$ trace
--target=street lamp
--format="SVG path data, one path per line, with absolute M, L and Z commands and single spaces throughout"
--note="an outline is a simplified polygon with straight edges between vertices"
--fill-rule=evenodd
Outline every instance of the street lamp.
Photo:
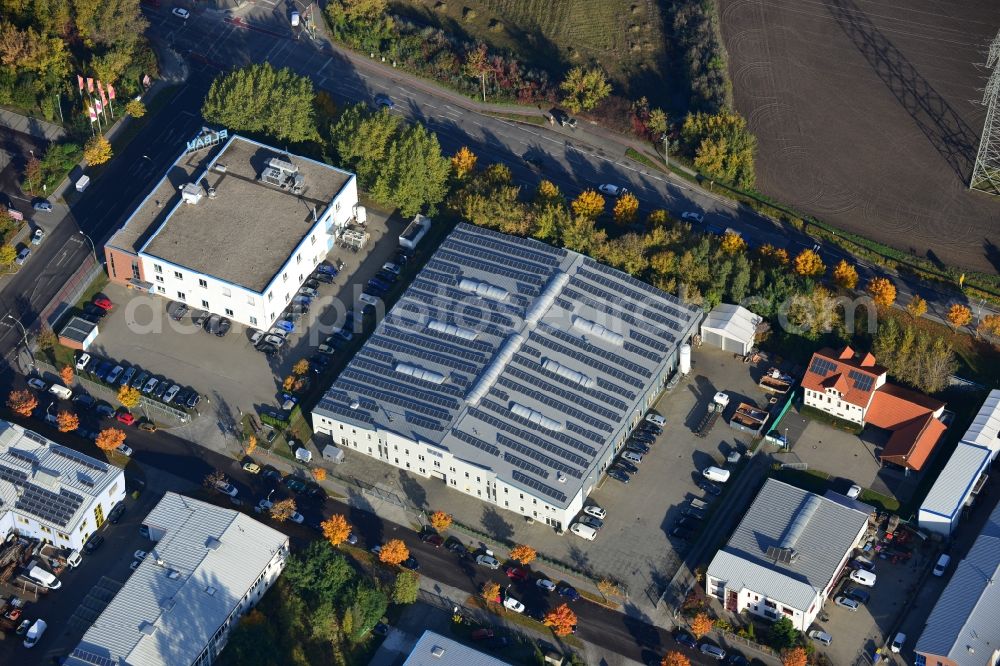
M 9 313 L 5 313 L 4 319 L 9 318 L 22 330 L 22 342 L 28 352 L 32 367 L 35 367 L 35 360 L 29 344 L 27 340 L 27 332 L 21 321 L 8 312 Z
M 664 151 L 664 158 L 665 166 L 669 168 L 669 142 L 668 144 L 669 137 L 667 132 L 664 132 L 660 139 L 663 141 Z
M 97 260 L 97 255 L 96 248 L 91 238 L 83 231 L 78 229 L 78 233 L 86 239 L 90 245 L 92 249 L 94 256 L 95 260 Z

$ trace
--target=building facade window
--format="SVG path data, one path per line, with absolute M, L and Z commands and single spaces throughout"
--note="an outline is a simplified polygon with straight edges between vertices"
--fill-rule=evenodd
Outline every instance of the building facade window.
M 177 291 L 177 296 L 180 300 L 185 301 L 186 301 L 186 294 L 183 292 Z
M 207 288 L 208 286 L 207 280 L 203 279 L 199 279 L 199 285 L 203 288 Z
M 157 264 L 154 264 L 154 272 L 162 274 L 163 272 L 162 266 Z
M 165 288 L 161 286 L 157 286 L 156 288 L 158 293 L 165 294 Z
M 250 319 L 249 320 L 251 324 L 251 325 L 256 326 L 258 323 L 257 318 L 252 316 L 248 318 Z
M 162 283 L 165 281 L 163 277 L 160 275 L 156 275 L 155 278 L 156 281 Z
M 209 307 L 209 303 L 207 300 L 203 300 L 202 299 L 201 304 L 204 309 L 210 309 Z
M 234 316 L 234 312 L 232 309 L 226 308 L 225 311 L 226 315 L 230 317 Z
M 183 276 L 182 272 L 178 271 L 175 271 L 174 274 L 175 278 L 179 280 L 183 280 Z

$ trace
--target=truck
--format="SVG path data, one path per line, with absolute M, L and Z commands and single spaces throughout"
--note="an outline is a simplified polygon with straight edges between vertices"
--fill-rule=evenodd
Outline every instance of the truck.
M 56 576 L 42 568 L 35 563 L 27 572 L 27 577 L 38 584 L 49 589 L 55 590 L 61 588 L 61 583 Z
M 689 500 L 689 504 L 692 508 L 703 511 L 708 509 L 709 505 L 709 502 L 703 499 L 697 498 L 692 498 Z
M 696 429 L 697 436 L 705 438 L 712 429 L 719 418 L 729 403 L 729 396 L 724 392 L 721 391 L 716 393 L 705 414 Z

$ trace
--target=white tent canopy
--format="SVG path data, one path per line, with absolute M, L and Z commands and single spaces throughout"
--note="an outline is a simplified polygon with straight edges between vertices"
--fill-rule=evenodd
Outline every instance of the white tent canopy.
M 727 351 L 743 355 L 748 355 L 753 346 L 756 329 L 761 320 L 759 316 L 740 306 L 732 304 L 720 304 L 710 312 L 701 325 L 701 335 L 703 342 Z

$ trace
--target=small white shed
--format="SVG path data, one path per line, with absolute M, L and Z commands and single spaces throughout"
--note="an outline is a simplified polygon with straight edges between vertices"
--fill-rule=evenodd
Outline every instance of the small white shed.
M 761 317 L 738 305 L 730 304 L 720 304 L 710 312 L 701 324 L 701 335 L 703 342 L 726 351 L 742 355 L 748 355 L 753 346 L 757 326 L 761 321 Z

